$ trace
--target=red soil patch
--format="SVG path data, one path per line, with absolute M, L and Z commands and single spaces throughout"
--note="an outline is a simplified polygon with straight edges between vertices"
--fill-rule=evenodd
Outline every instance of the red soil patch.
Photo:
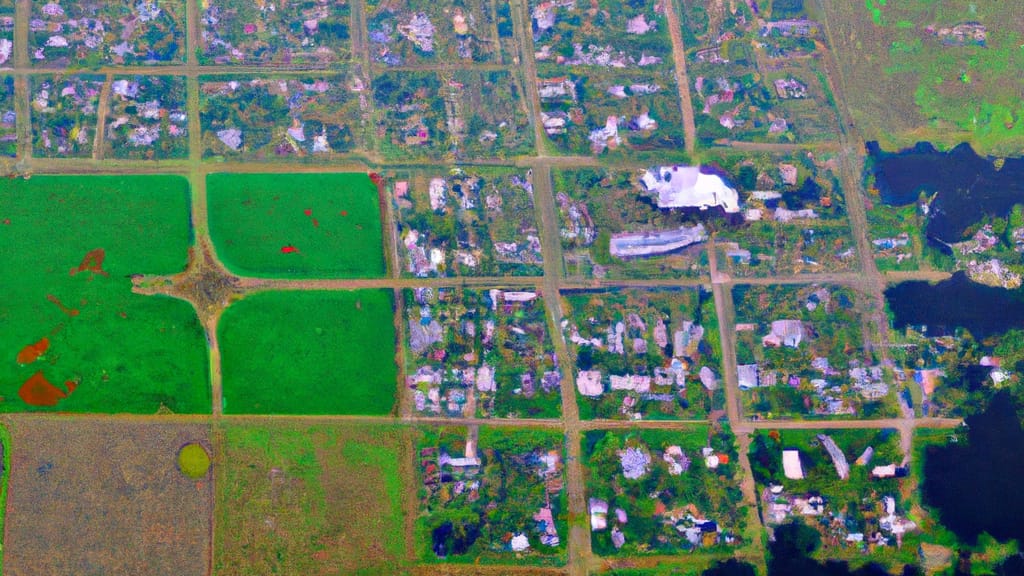
M 281 248 L 281 252 L 287 254 L 294 253 L 298 253 L 299 249 L 293 246 L 289 245 Z
M 37 342 L 26 346 L 17 354 L 17 362 L 20 364 L 29 364 L 35 361 L 47 351 L 50 343 L 48 338 L 44 337 Z
M 318 219 L 314 218 L 313 217 L 312 222 L 314 227 L 318 227 L 319 225 Z
M 105 250 L 101 247 L 88 252 L 83 259 L 79 266 L 70 270 L 70 275 L 74 275 L 80 272 L 89 271 L 100 274 L 108 277 L 108 273 L 102 269 L 102 265 L 105 258 Z
M 341 216 L 346 217 L 348 216 L 348 211 L 346 210 L 342 210 L 340 213 Z
M 19 390 L 19 395 L 27 404 L 35 406 L 54 406 L 62 399 L 67 397 L 67 394 L 49 382 L 43 375 L 42 370 L 32 375 L 22 386 Z
M 304 210 L 304 213 L 307 217 L 312 215 L 312 210 L 307 208 L 307 209 Z
M 61 310 L 63 312 L 69 316 L 72 317 L 79 315 L 79 310 L 75 309 L 70 309 L 63 305 L 61 301 L 57 297 L 53 295 L 47 295 L 46 299 L 58 306 Z
M 374 185 L 380 187 L 383 183 L 383 177 L 379 174 L 375 172 L 370 172 L 369 176 Z

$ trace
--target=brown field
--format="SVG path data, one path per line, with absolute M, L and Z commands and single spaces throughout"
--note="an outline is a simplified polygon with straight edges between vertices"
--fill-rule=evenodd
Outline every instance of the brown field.
M 213 479 L 190 480 L 177 469 L 176 458 L 181 445 L 197 441 L 209 448 L 209 428 L 205 425 L 158 422 L 95 420 L 22 416 L 5 419 L 12 436 L 11 464 L 4 544 L 4 573 L 11 576 L 157 575 L 206 575 L 209 569 Z
M 290 422 L 285 424 L 227 424 L 219 431 L 221 472 L 218 478 L 214 575 L 291 574 L 309 576 L 335 574 L 397 574 L 403 571 L 408 557 L 407 532 L 414 513 L 408 510 L 407 486 L 411 485 L 411 429 L 390 425 L 307 424 Z

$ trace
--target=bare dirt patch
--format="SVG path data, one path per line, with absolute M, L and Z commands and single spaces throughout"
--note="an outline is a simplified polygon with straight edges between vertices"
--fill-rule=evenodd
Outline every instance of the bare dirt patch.
M 196 481 L 187 477 L 177 468 L 177 454 L 183 445 L 196 441 L 209 449 L 208 426 L 165 422 L 58 420 L 42 417 L 10 417 L 6 423 L 12 434 L 11 463 L 4 549 L 4 572 L 10 576 L 112 574 L 165 574 L 206 576 L 209 568 L 213 487 L 210 475 Z

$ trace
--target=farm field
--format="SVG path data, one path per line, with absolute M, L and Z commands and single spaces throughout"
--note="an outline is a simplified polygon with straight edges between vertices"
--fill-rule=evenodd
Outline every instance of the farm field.
M 222 174 L 208 175 L 207 186 L 210 233 L 219 257 L 229 270 L 244 276 L 303 278 L 353 278 L 382 276 L 385 271 L 381 218 L 377 188 L 366 174 Z
M 21 248 L 0 250 L 0 284 L 5 285 L 5 297 L 0 304 L 0 347 L 6 351 L 0 370 L 3 389 L 0 411 L 130 412 L 151 414 L 163 409 L 178 413 L 208 413 L 211 407 L 206 344 L 198 319 L 190 305 L 183 301 L 133 294 L 131 276 L 135 274 L 173 274 L 184 269 L 192 239 L 189 224 L 189 188 L 184 178 L 165 176 L 42 176 L 31 179 L 8 181 L 0 198 L 0 243 Z
M 967 141 L 982 154 L 1016 155 L 1024 142 L 1024 124 L 1018 120 L 1024 111 L 1021 102 L 1021 78 L 1014 71 L 1024 68 L 1024 30 L 1019 25 L 1023 12 L 1019 3 L 991 2 L 962 3 L 949 0 L 915 0 L 904 2 L 821 2 L 830 30 L 836 58 L 841 68 L 850 115 L 867 140 L 877 140 L 889 149 L 911 146 L 919 141 L 929 141 L 946 149 Z M 852 89 L 856 86 L 871 86 L 868 90 Z
M 357 425 L 294 422 L 273 424 L 254 422 L 225 424 L 220 428 L 222 465 L 218 472 L 215 543 L 213 574 L 219 576 L 259 574 L 359 574 L 400 573 L 406 561 L 406 513 L 409 495 L 406 487 L 414 429 L 385 424 Z
M 220 320 L 218 334 L 223 357 L 224 389 L 224 412 L 231 414 L 358 414 L 383 415 L 392 412 L 398 376 L 394 358 L 395 338 L 392 291 L 363 290 L 339 292 L 304 291 L 300 292 L 266 292 L 251 295 L 227 308 Z
M 179 452 L 185 445 L 198 445 L 207 453 L 211 450 L 209 425 L 154 421 L 102 421 L 77 418 L 54 419 L 28 416 L 6 421 L 11 440 L 3 457 L 10 466 L 5 524 L 3 573 L 18 576 L 44 573 L 53 576 L 76 576 L 89 573 L 124 574 L 175 574 L 201 576 L 207 574 L 210 558 L 211 515 L 214 503 L 213 476 L 220 473 L 216 465 L 193 479 L 179 469 Z

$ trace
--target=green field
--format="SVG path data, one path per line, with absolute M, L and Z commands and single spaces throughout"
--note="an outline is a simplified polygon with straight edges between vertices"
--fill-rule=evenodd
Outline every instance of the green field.
M 865 2 L 821 2 L 828 20 L 837 59 L 842 69 L 844 92 L 854 121 L 867 139 L 878 139 L 886 148 L 903 147 L 925 139 L 945 148 L 966 141 L 982 154 L 1017 155 L 1024 140 L 1021 69 L 1024 65 L 1024 32 L 1020 27 L 1022 12 L 1020 2 L 959 2 L 951 0 L 869 0 Z M 985 25 L 987 33 L 983 46 L 976 42 L 954 42 L 940 35 L 942 30 L 969 23 Z
M 382 228 L 377 189 L 365 173 L 331 174 L 210 174 L 207 179 L 210 234 L 220 259 L 234 273 L 249 276 L 302 278 L 353 278 L 382 276 L 385 272 L 382 239 Z
M 258 293 L 232 305 L 224 313 L 218 329 L 223 369 L 224 411 L 236 414 L 358 414 L 379 415 L 391 412 L 395 399 L 397 375 L 393 313 L 393 293 L 389 291 L 364 290 L 344 292 L 274 292 Z
M 0 199 L 0 277 L 4 297 L 0 302 L 0 412 L 47 410 L 112 413 L 153 413 L 162 408 L 181 413 L 207 413 L 211 410 L 206 344 L 201 326 L 188 302 L 131 293 L 131 274 L 172 274 L 184 269 L 191 240 L 188 184 L 183 178 L 168 176 L 58 176 L 5 181 Z M 29 392 L 38 405 L 29 405 L 23 397 Z
M 405 535 L 403 515 L 403 471 L 409 458 L 407 446 L 412 429 L 386 425 L 367 426 L 287 424 L 283 426 L 231 425 L 223 430 L 222 460 L 217 483 L 214 566 L 215 575 L 286 574 L 396 574 L 405 556 Z

